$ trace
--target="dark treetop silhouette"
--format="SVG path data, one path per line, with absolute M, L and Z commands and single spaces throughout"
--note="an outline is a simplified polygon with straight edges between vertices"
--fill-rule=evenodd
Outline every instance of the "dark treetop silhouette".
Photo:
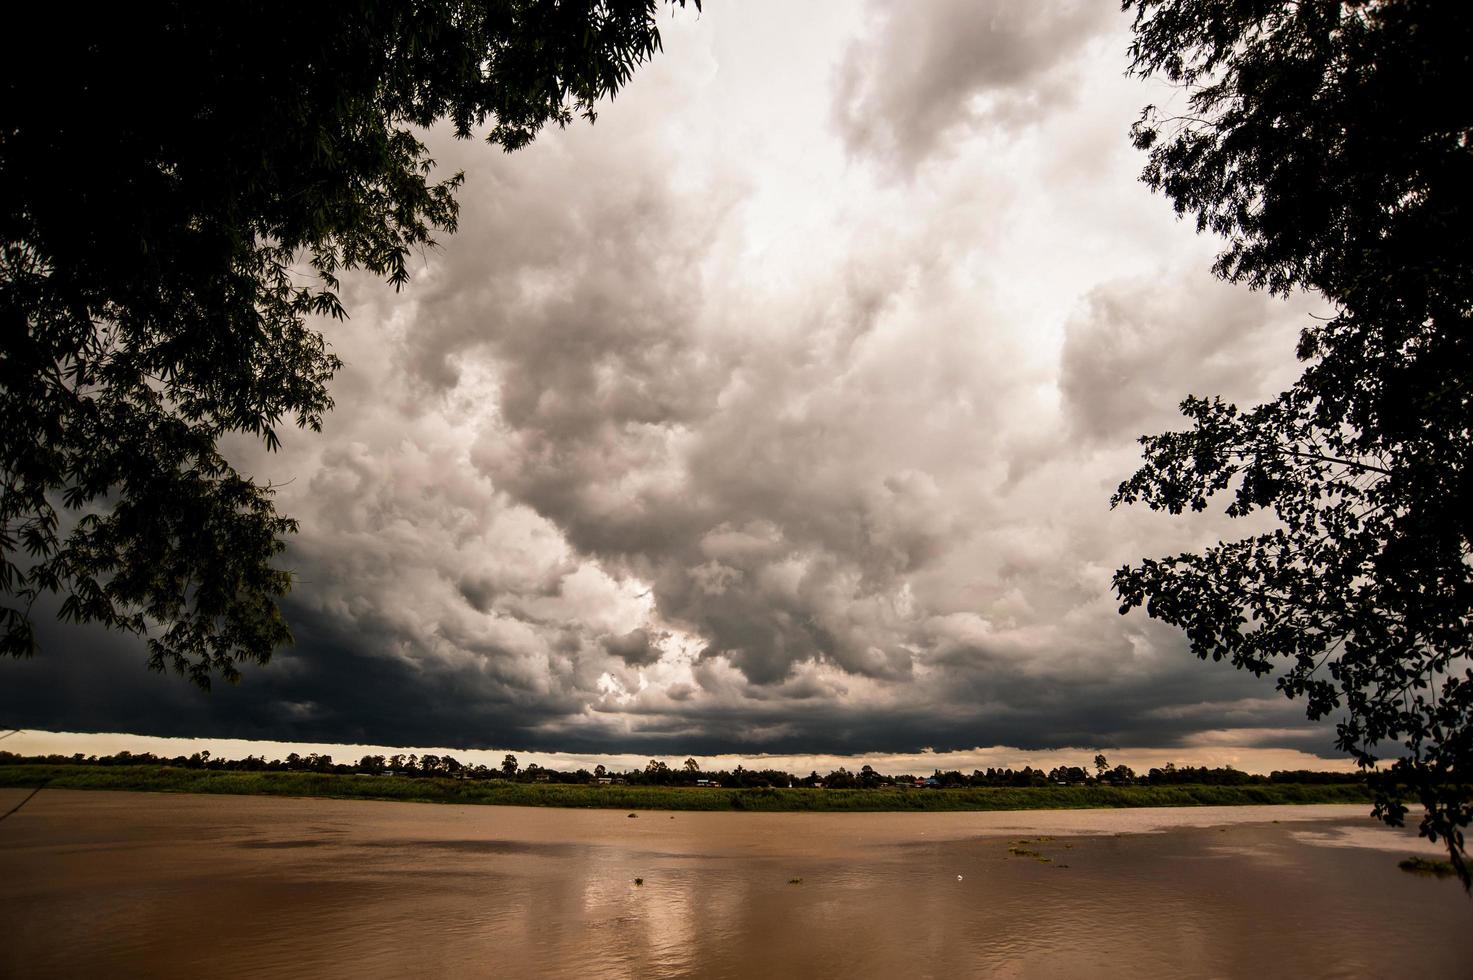
M 30 607 L 42 593 L 59 593 L 61 617 L 149 635 L 150 665 L 173 667 L 207 688 L 214 672 L 234 681 L 239 661 L 263 662 L 291 636 L 276 604 L 291 576 L 271 563 L 296 524 L 274 510 L 271 490 L 236 471 L 216 448 L 225 433 L 250 433 L 274 447 L 283 417 L 315 430 L 332 404 L 326 385 L 340 365 L 307 316 L 344 317 L 336 278 L 343 270 L 366 269 L 402 287 L 411 251 L 430 246 L 432 230 L 454 231 L 459 174 L 438 179 L 417 132 L 445 118 L 463 139 L 489 126 L 488 141 L 513 151 L 551 122 L 564 126 L 618 90 L 659 47 L 656 0 L 442 0 L 428 3 L 151 4 L 76 11 L 45 3 L 11 18 L 11 43 L 0 76 L 0 566 L 0 652 L 21 656 L 34 652 Z
M 1134 131 L 1136 145 L 1150 153 L 1144 178 L 1199 225 L 1228 238 L 1215 269 L 1221 277 L 1282 293 L 1307 287 L 1334 303 L 1335 317 L 1304 328 L 1297 351 L 1307 367 L 1289 391 L 1247 412 L 1215 399 L 1189 397 L 1181 404 L 1191 429 L 1143 438 L 1145 464 L 1113 498 L 1176 513 L 1204 510 L 1215 493 L 1227 493 L 1229 516 L 1272 513 L 1272 531 L 1120 570 L 1114 580 L 1125 611 L 1144 603 L 1150 615 L 1186 629 L 1193 651 L 1263 675 L 1280 668 L 1277 685 L 1288 697 L 1304 697 L 1311 718 L 1335 717 L 1339 747 L 1369 767 L 1381 752 L 1400 756 L 1378 779 L 1377 813 L 1393 824 L 1403 820 L 1402 785 L 1426 806 L 1421 833 L 1446 842 L 1465 885 L 1469 882 L 1463 835 L 1473 813 L 1473 671 L 1467 670 L 1473 622 L 1470 318 L 1473 313 L 1473 104 L 1454 93 L 1473 91 L 1473 7 L 1437 1 L 1264 3 L 1258 0 L 1125 0 L 1135 12 L 1134 72 L 1164 78 L 1190 93 L 1180 115 L 1149 107 Z

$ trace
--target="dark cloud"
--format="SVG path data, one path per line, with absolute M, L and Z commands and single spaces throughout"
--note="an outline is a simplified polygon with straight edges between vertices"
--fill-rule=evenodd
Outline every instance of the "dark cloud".
M 459 747 L 529 744 L 542 724 L 576 709 L 573 703 L 554 689 L 538 692 L 511 675 L 494 670 L 495 658 L 453 666 L 403 654 L 405 645 L 421 641 L 384 630 L 385 623 L 361 619 L 348 631 L 341 621 L 321 618 L 310 609 L 291 603 L 288 609 L 298 645 L 279 652 L 267 668 L 247 668 L 240 685 L 217 684 L 206 694 L 176 675 L 156 675 L 144 669 L 146 654 L 140 641 L 86 628 L 49 624 L 44 628 L 45 655 L 6 666 L 7 684 L 0 687 L 0 717 L 17 727 L 78 731 L 126 731 L 141 734 L 335 742 L 382 742 L 405 745 L 438 744 Z
M 618 733 L 624 718 L 611 712 L 591 726 L 566 725 L 570 705 L 554 697 L 538 698 L 471 665 L 429 667 L 384 654 L 371 623 L 351 636 L 340 634 L 302 609 L 293 608 L 300 649 L 281 653 L 269 669 L 251 671 L 239 686 L 219 685 L 207 695 L 176 676 L 147 673 L 141 644 L 85 628 L 47 625 L 48 655 L 6 666 L 8 683 L 0 689 L 0 718 L 15 727 L 76 731 L 128 731 L 136 734 L 471 748 L 504 747 L 531 751 L 695 753 L 708 754 L 767 752 L 838 753 L 948 751 L 1002 743 L 1029 750 L 1087 746 L 1143 745 L 1191 748 L 1202 731 L 1248 729 L 1234 744 L 1269 744 L 1328 755 L 1329 738 L 1324 730 L 1305 725 L 1296 706 L 1252 700 L 1255 684 L 1221 664 L 1205 670 L 1216 701 L 1195 703 L 1204 688 L 1201 665 L 1150 679 L 1117 677 L 1089 685 L 1051 688 L 1001 674 L 966 672 L 955 696 L 856 712 L 817 691 L 799 705 L 776 698 L 751 704 L 697 705 L 677 696 L 661 715 L 640 715 L 633 734 Z M 1159 710 L 1170 702 L 1186 704 L 1186 710 Z
M 928 3 L 879 5 L 869 34 L 853 44 L 841 66 L 833 106 L 834 118 L 850 152 L 874 156 L 909 174 L 960 130 L 980 124 L 1016 126 L 1041 119 L 1060 101 L 1070 99 L 1078 82 L 1069 69 L 1079 47 L 1111 23 L 1112 6 L 1087 0 L 1052 0 L 1023 3 L 979 3 L 974 0 L 939 0 Z
M 652 665 L 660 659 L 663 653 L 657 643 L 657 639 L 648 629 L 639 628 L 619 636 L 606 636 L 601 639 L 601 643 L 607 652 L 633 667 Z

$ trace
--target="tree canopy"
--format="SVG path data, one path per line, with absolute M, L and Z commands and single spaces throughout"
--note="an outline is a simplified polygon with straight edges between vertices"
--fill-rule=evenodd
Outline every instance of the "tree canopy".
M 1436 0 L 1269 2 L 1262 0 L 1124 0 L 1134 15 L 1133 72 L 1171 82 L 1188 96 L 1178 112 L 1148 107 L 1132 134 L 1149 156 L 1143 178 L 1203 229 L 1227 238 L 1214 270 L 1223 278 L 1280 293 L 1313 289 L 1334 304 L 1334 317 L 1305 326 L 1297 348 L 1305 370 L 1292 387 L 1267 403 L 1245 410 L 1211 397 L 1188 397 L 1181 406 L 1190 428 L 1143 438 L 1144 464 L 1113 498 L 1177 514 L 1203 510 L 1220 494 L 1232 518 L 1267 512 L 1271 529 L 1203 550 L 1126 566 L 1114 576 L 1123 612 L 1144 604 L 1149 615 L 1183 628 L 1194 652 L 1263 675 L 1276 672 L 1279 691 L 1305 701 L 1310 718 L 1335 718 L 1338 746 L 1367 768 L 1394 757 L 1378 777 L 1376 813 L 1395 825 L 1404 819 L 1403 786 L 1426 806 L 1421 833 L 1446 842 L 1465 885 L 1470 882 L 1462 832 L 1473 817 L 1473 675 L 1468 662 L 1473 627 L 1473 400 L 1470 396 L 1473 300 L 1473 105 L 1458 93 L 1473 90 L 1473 7 Z
M 214 674 L 235 680 L 240 662 L 263 662 L 291 636 L 277 605 L 291 578 L 273 563 L 296 524 L 275 510 L 271 490 L 236 470 L 217 447 L 225 433 L 251 433 L 274 449 L 283 423 L 316 430 L 332 404 L 327 385 L 340 365 L 309 317 L 343 317 L 338 276 L 362 268 L 402 288 L 412 253 L 433 245 L 433 232 L 455 230 L 461 174 L 437 175 L 422 138 L 426 128 L 446 120 L 460 139 L 479 134 L 508 151 L 527 145 L 545 125 L 593 118 L 599 101 L 616 93 L 660 46 L 656 0 L 436 0 L 426 3 L 198 4 L 180 1 L 84 10 L 41 4 L 11 16 L 11 44 L 0 77 L 0 652 L 24 657 L 36 649 L 31 606 L 46 593 L 59 595 L 61 617 L 147 635 L 152 667 L 175 668 L 206 688 Z

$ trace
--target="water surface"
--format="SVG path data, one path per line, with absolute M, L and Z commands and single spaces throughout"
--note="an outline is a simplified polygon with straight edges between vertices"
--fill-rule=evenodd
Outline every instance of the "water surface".
M 1179 977 L 1470 977 L 1473 958 L 1466 936 L 1473 909 L 1457 883 L 1411 876 L 1395 867 L 1401 856 L 1438 853 L 1427 842 L 1369 821 L 1362 806 L 1236 807 L 970 813 L 676 813 L 452 806 L 354 801 L 45 790 L 0 826 L 0 977 L 478 976 L 521 977 Z M 0 790 L 0 812 L 14 806 L 26 791 Z

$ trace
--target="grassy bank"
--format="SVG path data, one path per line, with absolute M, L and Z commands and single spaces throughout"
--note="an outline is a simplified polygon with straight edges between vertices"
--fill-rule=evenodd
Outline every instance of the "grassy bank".
M 437 803 L 588 808 L 782 812 L 1023 810 L 1218 805 L 1362 803 L 1370 801 L 1367 789 L 1359 784 L 1235 786 L 1138 786 L 1117 788 L 1096 786 L 906 790 L 715 789 L 647 786 L 595 786 L 285 772 L 229 772 L 154 766 L 17 765 L 0 767 L 0 787 L 48 787 L 71 789 L 312 797 Z

